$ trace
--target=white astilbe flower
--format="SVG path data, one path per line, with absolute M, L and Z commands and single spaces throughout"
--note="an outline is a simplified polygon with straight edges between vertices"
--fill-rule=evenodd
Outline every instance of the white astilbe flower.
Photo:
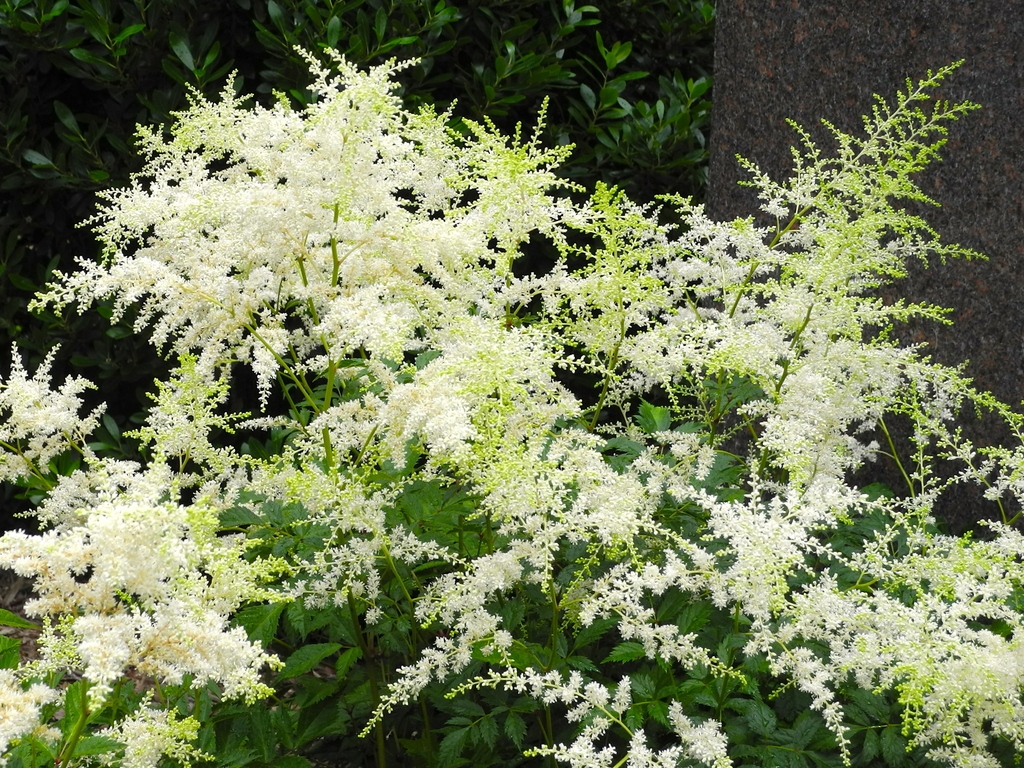
M 80 516 L 81 522 L 33 536 L 14 531 L 0 538 L 0 564 L 35 580 L 36 595 L 24 605 L 30 615 L 65 615 L 73 618 L 61 631 L 66 636 L 73 635 L 84 678 L 94 684 L 89 694 L 98 702 L 130 665 L 169 683 L 180 683 L 185 675 L 194 675 L 198 685 L 214 680 L 224 686 L 226 695 L 252 700 L 267 691 L 258 676 L 263 665 L 272 660 L 240 630 L 227 627 L 227 617 L 246 601 L 263 599 L 270 594 L 262 584 L 277 567 L 269 561 L 248 562 L 242 558 L 245 540 L 237 536 L 217 536 L 217 512 L 199 503 L 189 507 L 159 501 L 168 476 L 156 465 L 125 496 L 100 503 Z
M 33 513 L 44 527 L 53 528 L 72 527 L 81 523 L 87 515 L 87 506 L 94 503 L 112 501 L 138 481 L 140 466 L 137 462 L 106 459 L 95 459 L 79 471 L 69 475 L 58 477 L 56 485 Z
M 507 328 L 500 319 L 469 317 L 436 334 L 439 353 L 409 383 L 396 386 L 381 416 L 390 426 L 386 443 L 391 460 L 404 465 L 404 443 L 418 436 L 438 459 L 443 458 L 468 472 L 481 474 L 494 463 L 503 464 L 509 453 L 518 452 L 524 442 L 538 435 L 560 419 L 578 412 L 578 401 L 554 377 L 555 356 L 548 335 L 529 328 Z
M 254 495 L 258 501 L 244 502 L 258 515 L 262 502 L 286 506 L 295 510 L 294 519 L 310 525 L 321 525 L 329 532 L 321 546 L 314 550 L 307 559 L 295 565 L 300 576 L 285 594 L 289 597 L 303 599 L 308 606 L 346 605 L 349 594 L 372 600 L 378 590 L 380 581 L 376 560 L 385 543 L 387 534 L 385 523 L 386 508 L 393 503 L 399 489 L 374 487 L 339 472 L 325 472 L 321 466 L 292 461 L 292 453 L 286 452 L 284 461 L 256 468 L 244 489 L 245 493 Z
M 769 620 L 783 608 L 789 591 L 788 578 L 804 568 L 805 559 L 813 545 L 811 535 L 817 521 L 800 515 L 800 501 L 790 501 L 776 497 L 763 504 L 752 501 L 719 503 L 710 510 L 708 525 L 713 536 L 725 542 L 725 548 L 720 555 L 721 563 L 709 580 L 712 598 L 716 604 L 723 607 L 736 603 L 753 618 Z M 820 510 L 814 510 L 811 515 L 823 514 Z
M 35 306 L 111 302 L 115 321 L 129 314 L 180 361 L 137 436 L 152 459 L 146 465 L 96 458 L 84 443 L 98 416 L 78 417 L 85 382 L 73 378 L 51 393 L 48 357 L 31 378 L 16 357 L 0 392 L 0 479 L 49 488 L 48 463 L 73 446 L 84 454 L 84 468 L 58 480 L 37 510 L 46 532 L 0 537 L 0 564 L 36 581 L 27 611 L 45 616 L 39 661 L 0 677 L 0 748 L 32 732 L 51 691 L 19 684 L 48 673 L 81 675 L 96 707 L 130 668 L 168 685 L 219 685 L 222 695 L 252 702 L 266 691 L 259 672 L 275 660 L 228 622 L 246 604 L 301 598 L 307 609 L 343 610 L 367 665 L 399 657 L 367 730 L 436 683 L 454 696 L 488 687 L 527 697 L 548 708 L 547 746 L 530 751 L 578 768 L 729 765 L 726 734 L 701 693 L 658 709 L 622 671 L 656 666 L 669 677 L 700 667 L 713 678 L 749 676 L 734 694 L 749 702 L 768 669 L 808 700 L 850 762 L 843 704 L 849 686 L 895 692 L 912 742 L 954 766 L 990 766 L 996 737 L 1024 752 L 1024 622 L 1020 610 L 1024 538 L 1003 524 L 982 542 L 933 534 L 932 507 L 956 483 L 982 483 L 989 499 L 1024 498 L 1024 451 L 974 448 L 953 425 L 967 404 L 989 409 L 1024 436 L 1024 419 L 895 337 L 897 322 L 944 318 L 940 308 L 877 298 L 913 257 L 965 255 L 893 201 L 927 199 L 909 178 L 936 152 L 945 122 L 971 107 L 941 103 L 928 115 L 916 105 L 948 69 L 873 111 L 863 141 L 837 131 L 838 157 L 821 154 L 805 132 L 791 181 L 778 184 L 746 162 L 774 228 L 711 220 L 700 206 L 669 196 L 677 223 L 603 185 L 579 206 L 552 193 L 568 187 L 553 170 L 569 150 L 541 147 L 542 122 L 528 139 L 465 120 L 465 136 L 449 129 L 452 114 L 405 111 L 396 93 L 395 63 L 363 72 L 331 51 L 333 70 L 311 62 L 314 99 L 297 111 L 283 95 L 273 107 L 249 107 L 228 87 L 216 103 L 196 96 L 169 131 L 141 130 L 144 170 L 128 187 L 108 191 L 94 223 L 104 258 L 58 280 Z M 147 704 L 105 732 L 126 744 L 122 763 L 135 768 L 200 758 L 188 745 L 196 725 Z M 250 367 L 264 415 L 242 426 L 272 431 L 240 452 L 210 437 L 238 426 L 226 412 L 233 364 Z M 912 493 L 905 499 L 870 501 L 850 478 L 878 453 L 896 460 Z M 512 263 L 535 236 L 557 247 L 560 257 L 548 274 L 525 274 Z M 597 667 L 580 658 L 613 635 L 625 641 Z M 893 414 L 909 426 L 910 462 L 885 425 Z M 592 379 L 597 389 L 584 403 L 565 385 L 586 389 Z M 932 466 L 941 459 L 957 466 L 945 477 Z M 254 556 L 267 547 L 283 560 Z
M 192 717 L 180 718 L 174 710 L 160 709 L 150 706 L 152 695 L 147 695 L 136 711 L 103 731 L 103 735 L 125 744 L 123 755 L 118 757 L 106 756 L 101 764 L 127 768 L 157 768 L 166 756 L 187 768 L 191 768 L 194 760 L 200 763 L 214 758 L 190 743 L 197 739 L 200 723 Z
M 727 751 L 727 738 L 720 723 L 710 719 L 696 726 L 684 713 L 681 706 L 676 702 L 672 702 L 669 707 L 669 719 L 678 736 L 682 739 L 688 757 L 707 766 L 714 768 L 730 768 L 732 764 Z
M 225 448 L 215 448 L 210 442 L 210 432 L 215 429 L 230 433 L 234 432 L 233 423 L 249 414 L 223 416 L 216 411 L 227 399 L 230 389 L 230 383 L 225 375 L 219 376 L 212 370 L 202 370 L 196 357 L 190 355 L 182 358 L 179 367 L 173 371 L 170 382 L 157 382 L 158 393 L 150 396 L 155 402 L 148 415 L 145 426 L 128 434 L 139 438 L 144 445 L 153 444 L 156 452 L 168 461 L 176 460 L 182 467 L 191 461 L 211 470 L 224 472 L 233 464 L 233 452 Z
M 445 115 L 406 112 L 394 92 L 394 64 L 363 72 L 334 52 L 332 71 L 311 62 L 317 99 L 298 112 L 282 100 L 270 108 L 247 108 L 228 86 L 217 103 L 194 95 L 190 108 L 178 114 L 169 140 L 154 130 L 142 130 L 138 139 L 149 161 L 130 187 L 101 193 L 107 204 L 93 222 L 106 251 L 102 264 L 82 260 L 78 273 L 59 276 L 59 284 L 36 301 L 57 306 L 113 298 L 115 320 L 137 304 L 136 328 L 151 327 L 154 344 L 171 346 L 179 355 L 197 351 L 205 368 L 239 359 L 253 368 L 264 407 L 274 378 L 327 352 L 333 360 L 358 352 L 400 363 L 404 354 L 424 347 L 420 334 L 444 328 L 450 318 L 472 311 L 503 318 L 510 296 L 523 290 L 506 268 L 519 244 L 536 230 L 556 237 L 572 205 L 549 197 L 549 190 L 564 185 L 551 169 L 569 150 L 541 148 L 537 139 L 508 141 L 491 126 L 469 125 L 471 137 L 460 138 L 448 130 Z
M 624 639 L 639 642 L 648 658 L 670 661 L 689 669 L 699 664 L 714 667 L 715 663 L 706 650 L 698 645 L 694 634 L 683 632 L 674 624 L 659 624 L 656 620 L 656 613 L 649 603 L 649 595 L 659 596 L 673 586 L 688 594 L 705 590 L 706 580 L 699 570 L 689 568 L 670 549 L 666 555 L 666 564 L 662 569 L 653 564 L 645 564 L 642 569 L 636 569 L 630 564 L 620 564 L 612 568 L 607 575 L 588 585 L 587 593 L 581 598 L 580 618 L 587 626 L 596 619 L 614 615 L 619 619 L 618 630 Z
M 50 371 L 57 348 L 51 349 L 32 377 L 28 376 L 15 346 L 11 347 L 11 369 L 6 381 L 0 378 L 0 481 L 9 481 L 46 471 L 49 461 L 65 451 L 72 448 L 91 454 L 85 443 L 87 437 L 97 426 L 103 409 L 99 407 L 85 417 L 78 416 L 83 403 L 81 393 L 96 386 L 81 377 L 67 378 L 57 391 L 51 388 Z
M 876 582 L 872 590 L 842 590 L 833 578 L 823 578 L 794 597 L 785 622 L 774 637 L 790 645 L 797 638 L 825 642 L 830 649 L 827 661 L 814 657 L 806 648 L 770 653 L 776 672 L 791 675 L 827 714 L 835 686 L 849 675 L 863 688 L 896 689 L 906 710 L 905 723 L 916 744 L 958 744 L 933 750 L 933 757 L 958 765 L 988 760 L 987 748 L 991 735 L 998 735 L 1021 748 L 1024 744 L 1024 705 L 1018 696 L 1024 681 L 1021 641 L 1021 616 L 1006 603 L 1024 577 L 1021 564 L 1024 537 L 1006 527 L 996 526 L 998 537 L 988 542 L 969 542 L 951 537 L 929 536 L 920 539 L 919 549 L 898 560 L 885 556 L 885 548 L 869 548 L 850 563 L 862 574 L 862 580 Z M 1003 621 L 1014 630 L 1008 635 L 996 634 L 977 622 Z M 833 711 L 830 726 L 839 734 L 839 714 Z M 896 596 L 902 590 L 915 595 L 910 603 Z
M 10 745 L 26 735 L 35 735 L 52 739 L 54 735 L 47 732 L 40 722 L 40 707 L 58 699 L 59 692 L 41 683 L 33 683 L 26 689 L 18 679 L 14 671 L 3 668 L 0 672 L 0 766 L 8 764 L 3 756 Z

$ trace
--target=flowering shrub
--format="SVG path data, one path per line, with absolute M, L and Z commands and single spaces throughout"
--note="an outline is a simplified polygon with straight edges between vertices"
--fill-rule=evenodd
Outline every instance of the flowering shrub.
M 101 415 L 81 416 L 83 380 L 72 378 L 51 395 L 46 367 L 30 378 L 16 360 L 0 394 L 0 472 L 40 493 L 41 535 L 9 534 L 0 539 L 0 563 L 36 582 L 27 613 L 43 618 L 39 660 L 19 666 L 16 641 L 0 646 L 0 746 L 10 765 L 187 765 L 204 759 L 225 766 L 562 764 L 577 768 L 690 764 L 786 766 L 928 762 L 987 767 L 1024 747 L 1021 583 L 1024 542 L 1008 512 L 979 541 L 939 534 L 929 512 L 951 483 L 982 482 L 993 500 L 1021 496 L 1022 449 L 975 450 L 954 424 L 964 405 L 996 410 L 1019 434 L 1021 418 L 952 370 L 893 340 L 894 324 L 912 317 L 944 318 L 939 307 L 877 299 L 872 290 L 902 275 L 909 257 L 973 255 L 947 244 L 894 201 L 927 199 L 910 178 L 936 156 L 946 124 L 974 106 L 929 101 L 949 67 L 875 108 L 862 139 L 834 130 L 839 154 L 828 158 L 804 135 L 792 179 L 780 184 L 749 167 L 775 228 L 710 220 L 699 206 L 668 196 L 665 211 L 636 205 L 617 190 L 601 186 L 582 204 L 554 170 L 567 151 L 470 122 L 468 136 L 447 129 L 448 114 L 405 112 L 391 92 L 391 68 L 360 72 L 339 57 L 335 73 L 314 67 L 316 100 L 306 108 L 247 109 L 228 89 L 218 104 L 197 99 L 166 135 L 141 131 L 146 168 L 130 187 L 109 192 L 94 223 L 105 257 L 57 279 L 37 303 L 59 309 L 108 300 L 179 362 L 135 438 L 138 457 L 110 456 L 87 442 Z M 882 455 L 907 479 L 898 495 L 852 485 L 852 473 Z M 521 274 L 514 268 L 521 245 L 546 240 L 561 254 L 547 275 Z M 262 414 L 231 413 L 230 392 L 254 381 Z M 898 417 L 910 425 L 910 450 L 898 451 L 887 425 Z M 947 460 L 959 467 L 947 481 L 933 470 Z

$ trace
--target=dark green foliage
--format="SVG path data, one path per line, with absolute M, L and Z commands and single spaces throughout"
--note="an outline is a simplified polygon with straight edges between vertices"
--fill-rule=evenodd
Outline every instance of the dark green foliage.
M 359 64 L 378 65 L 390 57 L 419 60 L 398 77 L 409 106 L 456 103 L 455 118 L 491 119 L 505 129 L 533 125 L 545 98 L 550 97 L 546 140 L 578 147 L 563 173 L 584 185 L 603 180 L 618 183 L 639 200 L 670 190 L 701 196 L 706 175 L 705 135 L 710 109 L 710 73 L 714 5 L 706 0 L 597 0 L 587 5 L 568 0 L 450 3 L 445 0 L 157 0 L 148 4 L 121 0 L 0 0 L 0 377 L 9 373 L 3 360 L 15 340 L 31 370 L 52 345 L 62 345 L 54 370 L 57 380 L 73 370 L 103 384 L 114 433 L 149 404 L 142 393 L 163 370 L 132 330 L 130 316 L 113 328 L 100 315 L 30 315 L 26 305 L 55 270 L 72 271 L 76 257 L 98 257 L 89 229 L 76 226 L 95 212 L 95 192 L 125 184 L 141 162 L 132 150 L 136 124 L 168 124 L 172 112 L 185 107 L 189 88 L 212 98 L 235 72 L 234 87 L 267 103 L 277 90 L 302 104 L 307 99 L 308 69 L 295 46 L 317 53 L 331 45 Z M 0 500 L 9 514 L 13 489 L 3 487 Z M 130 456 L 130 448 L 114 442 L 110 455 Z

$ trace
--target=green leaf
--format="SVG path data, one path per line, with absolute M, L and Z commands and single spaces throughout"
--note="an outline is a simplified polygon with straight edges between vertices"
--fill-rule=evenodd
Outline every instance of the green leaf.
M 634 641 L 626 641 L 617 645 L 612 651 L 603 661 L 603 663 L 612 662 L 626 662 L 641 659 L 647 657 L 642 644 Z
M 483 716 L 485 713 L 484 709 L 477 702 L 466 699 L 454 699 L 444 707 L 445 710 L 455 714 L 459 714 L 465 716 L 471 721 Z
M 618 623 L 618 619 L 608 618 L 606 619 L 596 619 L 589 625 L 581 629 L 576 634 L 571 651 L 575 652 L 587 646 L 601 638 L 607 631 Z
M 352 667 L 362 656 L 362 651 L 358 648 L 353 647 L 340 654 L 334 665 L 335 676 L 339 679 L 346 675 Z
M 751 731 L 761 736 L 768 736 L 777 729 L 777 718 L 773 710 L 761 701 L 749 700 L 740 700 L 733 703 L 743 705 L 736 707 L 743 715 Z
M 505 720 L 503 728 L 505 734 L 515 745 L 519 749 L 521 749 L 527 732 L 527 725 L 521 716 L 516 712 L 510 711 Z
M 273 764 L 275 768 L 311 768 L 312 764 L 308 759 L 300 756 L 290 755 L 286 756 L 274 757 Z
M 88 736 L 81 739 L 76 745 L 73 753 L 73 757 L 93 756 L 122 749 L 125 745 L 111 738 L 104 736 Z
M 471 737 L 474 743 L 478 744 L 482 742 L 486 746 L 492 750 L 498 739 L 498 726 L 493 716 L 488 716 L 479 720 L 471 730 Z
M 241 506 L 236 506 L 223 511 L 219 515 L 219 523 L 222 528 L 232 528 L 261 523 L 262 519 L 248 508 Z
M 667 408 L 653 405 L 646 401 L 642 401 L 635 419 L 638 427 L 646 434 L 652 434 L 669 430 L 671 423 L 671 411 Z
M 581 84 L 579 88 L 580 94 L 583 100 L 592 111 L 596 108 L 597 101 L 596 96 L 592 88 L 591 88 L 585 84 Z
M 907 762 L 907 756 L 906 752 L 908 744 L 906 738 L 901 734 L 899 726 L 891 725 L 882 730 L 880 737 L 881 752 L 886 762 L 891 766 L 898 768 Z
M 29 621 L 14 613 L 6 609 L 0 608 L 0 626 L 4 626 L 29 629 L 40 629 L 39 625 Z
M 332 16 L 326 26 L 326 43 L 329 48 L 336 48 L 340 38 L 341 28 L 341 19 L 337 16 Z
M 184 65 L 188 69 L 194 72 L 196 68 L 193 56 L 190 49 L 187 38 L 178 30 L 172 30 L 169 34 L 169 43 L 172 50 L 177 57 Z
M 878 734 L 873 728 L 869 728 L 865 733 L 864 741 L 860 751 L 860 760 L 865 763 L 871 762 L 881 751 L 880 740 Z
M 83 711 L 82 703 L 84 688 L 87 685 L 85 681 L 79 681 L 70 685 L 65 691 L 64 704 L 65 715 L 61 722 L 61 727 L 66 737 L 79 725 L 79 719 L 83 717 L 88 718 L 88 713 Z
M 62 102 L 58 100 L 54 100 L 53 104 L 55 112 L 60 122 L 73 133 L 80 134 L 81 130 L 74 115 L 68 107 Z
M 284 14 L 279 4 L 273 0 L 268 0 L 267 5 L 268 14 L 278 29 L 283 31 L 286 25 Z
M 116 71 L 116 67 L 108 61 L 100 58 L 86 49 L 78 47 L 73 48 L 69 51 L 72 56 L 80 61 L 91 64 L 111 70 Z
M 16 669 L 20 663 L 20 650 L 21 644 L 18 639 L 0 635 L 0 669 Z
M 280 617 L 288 603 L 281 602 L 279 603 L 252 606 L 239 611 L 234 618 L 236 623 L 245 628 L 250 638 L 266 646 L 270 644 L 274 638 Z
M 118 34 L 114 39 L 115 44 L 123 42 L 132 36 L 145 29 L 145 24 L 134 24 L 127 27 Z
M 24 151 L 21 156 L 35 167 L 43 167 L 56 168 L 56 167 L 50 158 L 34 150 L 29 149 Z
M 310 644 L 301 647 L 289 656 L 284 667 L 278 672 L 278 681 L 280 681 L 303 674 L 313 669 L 324 659 L 340 650 L 342 646 L 336 643 L 325 643 L 321 644 Z
M 459 728 L 446 735 L 439 745 L 437 764 L 446 768 L 454 768 L 467 762 L 469 762 L 459 757 L 469 735 L 469 728 Z
M 60 16 L 66 10 L 69 4 L 69 0 L 58 0 L 53 5 L 51 9 L 43 14 L 41 19 L 44 23 Z
M 604 50 L 602 53 L 607 69 L 610 71 L 628 58 L 632 49 L 632 42 L 627 42 L 623 43 L 615 42 L 610 50 Z
M 656 697 L 656 685 L 652 677 L 648 674 L 639 672 L 633 674 L 631 678 L 631 686 L 636 699 L 638 700 L 653 699 Z

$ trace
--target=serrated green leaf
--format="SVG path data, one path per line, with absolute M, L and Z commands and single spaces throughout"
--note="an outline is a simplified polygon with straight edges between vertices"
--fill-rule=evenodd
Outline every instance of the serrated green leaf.
M 450 713 L 467 717 L 472 720 L 481 717 L 485 714 L 484 709 L 476 702 L 466 699 L 455 699 L 445 704 L 444 709 Z
M 471 735 L 472 741 L 476 744 L 482 744 L 489 748 L 493 748 L 497 741 L 499 731 L 497 723 L 493 716 L 488 716 L 478 720 L 471 730 Z
M 751 700 L 745 700 L 742 711 L 745 720 L 751 731 L 761 736 L 768 736 L 777 729 L 777 718 L 773 710 L 762 702 Z
M 571 669 L 593 672 L 600 672 L 600 667 L 593 662 L 589 657 L 580 655 L 566 657 L 565 662 Z
M 303 710 L 308 710 L 314 705 L 335 694 L 341 688 L 338 679 L 323 679 L 312 676 L 306 676 L 298 683 L 299 691 L 295 698 L 296 706 Z M 306 714 L 311 715 L 312 711 Z
M 640 700 L 655 698 L 656 692 L 656 684 L 649 674 L 637 672 L 630 677 L 632 689 L 635 699 Z
M 908 744 L 906 739 L 900 731 L 899 726 L 890 725 L 881 731 L 879 739 L 882 754 L 888 765 L 898 768 L 907 762 L 907 756 L 906 752 Z
M 335 676 L 339 679 L 346 675 L 352 667 L 362 656 L 362 651 L 358 648 L 353 647 L 340 654 L 334 665 Z
M 61 722 L 61 729 L 67 737 L 77 725 L 80 718 L 83 714 L 83 695 L 86 684 L 83 680 L 73 683 L 66 689 L 64 699 L 64 709 L 65 715 Z
M 643 645 L 634 641 L 627 641 L 619 643 L 602 662 L 625 662 L 637 660 L 646 657 Z
M 40 626 L 6 609 L 0 608 L 0 626 L 4 626 L 29 629 L 40 629 Z
M 852 722 L 862 725 L 869 726 L 888 721 L 889 713 L 889 704 L 885 697 L 864 689 L 856 688 L 849 693 L 850 703 L 846 708 L 847 716 Z
M 438 753 L 438 765 L 445 766 L 456 766 L 465 763 L 459 757 L 469 735 L 469 728 L 460 728 L 447 734 L 442 740 L 439 746 Z
M 516 712 L 510 711 L 505 720 L 503 728 L 505 735 L 515 744 L 518 749 L 521 749 L 527 732 L 527 725 L 521 716 Z
M 260 517 L 246 507 L 236 506 L 220 512 L 219 517 L 219 523 L 222 528 L 231 528 L 260 523 L 262 521 Z
M 865 763 L 870 763 L 880 752 L 881 748 L 878 733 L 870 727 L 865 733 L 863 744 L 860 751 L 860 759 Z
M 336 643 L 325 643 L 323 644 L 310 644 L 301 647 L 289 656 L 284 667 L 278 672 L 278 682 L 310 671 L 326 658 L 337 652 L 342 646 Z
M 576 634 L 572 648 L 573 652 L 582 649 L 601 638 L 606 632 L 617 624 L 619 620 L 612 618 L 598 619 L 594 621 L 589 625 L 580 629 Z
M 266 646 L 271 643 L 276 633 L 280 617 L 287 604 L 282 602 L 271 604 L 251 606 L 240 611 L 234 617 L 235 622 L 246 630 L 250 638 Z
M 807 768 L 809 763 L 805 755 L 799 752 L 796 752 L 769 747 L 761 751 L 762 768 Z
M 642 401 L 636 416 L 636 421 L 637 425 L 644 433 L 649 434 L 669 430 L 671 423 L 671 413 L 669 409 L 664 407 L 656 406 L 646 401 Z

